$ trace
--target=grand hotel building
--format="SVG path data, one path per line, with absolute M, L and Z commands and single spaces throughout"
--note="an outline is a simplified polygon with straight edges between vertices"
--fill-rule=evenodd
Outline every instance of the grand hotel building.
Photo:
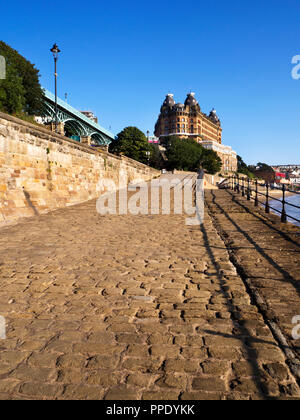
M 184 104 L 179 103 L 175 103 L 173 94 L 168 94 L 161 108 L 159 117 L 155 127 L 155 136 L 159 138 L 162 143 L 164 137 L 175 135 L 181 138 L 190 137 L 201 144 L 204 147 L 216 151 L 222 160 L 223 171 L 236 171 L 237 167 L 237 154 L 228 146 L 222 145 L 222 129 L 220 120 L 217 115 L 215 110 L 212 110 L 208 116 L 202 112 L 194 93 L 189 93 Z

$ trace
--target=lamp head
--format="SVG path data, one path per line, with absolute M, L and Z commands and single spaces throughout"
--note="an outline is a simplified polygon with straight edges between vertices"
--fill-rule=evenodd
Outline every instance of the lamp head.
M 50 50 L 56 58 L 58 55 L 58 53 L 62 52 L 61 51 L 58 47 L 56 43 L 55 43 L 51 49 Z

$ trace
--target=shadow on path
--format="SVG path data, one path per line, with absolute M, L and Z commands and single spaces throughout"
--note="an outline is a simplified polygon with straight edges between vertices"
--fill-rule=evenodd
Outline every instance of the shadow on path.
M 226 280 L 221 271 L 219 264 L 214 256 L 213 249 L 210 244 L 207 232 L 203 224 L 200 226 L 206 250 L 210 260 L 216 271 L 220 287 L 221 292 L 226 300 L 226 305 L 228 310 L 231 314 L 232 321 L 236 323 L 240 332 L 240 335 L 231 335 L 207 331 L 209 334 L 218 335 L 228 338 L 234 338 L 240 341 L 247 356 L 246 358 L 249 362 L 251 366 L 253 375 L 253 381 L 255 384 L 259 395 L 264 399 L 276 399 L 265 394 L 263 390 L 264 384 L 264 376 L 258 364 L 257 354 L 255 349 L 250 347 L 247 345 L 259 341 L 265 344 L 273 344 L 266 341 L 261 341 L 254 337 L 251 333 L 239 320 L 234 318 L 234 315 L 237 311 L 234 305 L 233 306 L 231 295 L 225 288 L 224 284 Z M 233 389 L 231 390 L 234 391 L 234 386 L 231 385 Z M 234 380 L 238 380 L 238 378 Z
M 295 289 L 295 290 L 300 298 L 300 285 L 298 281 L 283 268 L 279 266 L 279 264 L 270 257 L 262 247 L 258 244 L 255 241 L 250 235 L 250 234 L 241 228 L 238 223 L 234 221 L 222 206 L 216 201 L 216 197 L 215 193 L 211 189 L 211 194 L 213 197 L 212 202 L 230 222 L 238 232 L 242 234 L 249 243 L 253 245 L 256 251 L 270 264 L 284 277 L 279 281 L 283 282 L 287 282 L 291 284 Z M 266 223 L 269 227 L 271 226 Z M 290 240 L 293 242 L 295 241 Z
M 300 248 L 300 243 L 294 240 L 286 233 L 279 229 L 278 229 L 269 222 L 261 215 L 254 211 L 252 211 L 251 207 L 249 207 L 245 205 L 239 200 L 236 199 L 240 197 L 239 196 L 234 194 L 232 191 L 228 190 L 223 190 L 232 197 L 232 201 L 236 204 L 243 208 L 247 213 L 249 213 L 254 217 L 260 221 L 269 228 L 271 229 L 280 235 L 285 240 L 290 242 L 296 246 Z
M 24 186 L 23 188 L 23 192 L 28 205 L 33 211 L 36 216 L 39 216 L 39 212 L 38 211 L 32 202 L 31 199 L 29 192 L 25 190 Z

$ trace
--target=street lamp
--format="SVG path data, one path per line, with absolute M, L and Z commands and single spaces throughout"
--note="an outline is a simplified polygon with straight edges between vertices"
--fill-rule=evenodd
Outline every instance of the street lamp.
M 57 133 L 58 124 L 57 105 L 57 66 L 58 54 L 61 52 L 56 43 L 55 43 L 50 51 L 53 53 L 55 68 L 55 74 L 54 72 L 55 80 L 55 132 Z
M 146 151 L 146 154 L 148 162 L 148 167 L 149 165 L 150 155 L 151 155 L 150 151 Z

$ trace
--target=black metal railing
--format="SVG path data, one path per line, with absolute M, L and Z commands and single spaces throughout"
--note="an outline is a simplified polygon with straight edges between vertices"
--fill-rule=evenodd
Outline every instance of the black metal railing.
M 267 182 L 262 184 L 258 180 L 254 180 L 236 175 L 235 175 L 228 178 L 228 184 L 230 188 L 243 196 L 246 196 L 248 201 L 254 200 L 254 205 L 256 206 L 263 205 L 266 213 L 270 213 L 270 209 L 280 214 L 282 223 L 286 223 L 288 218 L 300 223 L 300 219 L 296 218 L 293 216 L 287 213 L 287 206 L 290 206 L 294 208 L 299 209 L 300 214 L 300 206 L 291 203 L 286 200 L 286 193 L 289 192 L 296 194 L 300 196 L 300 192 L 294 191 L 287 189 L 284 183 L 280 188 L 276 187 L 276 189 L 282 191 L 281 199 L 274 197 L 270 195 L 270 184 Z M 270 205 L 270 200 L 273 200 L 281 203 L 281 210 L 276 209 Z M 259 190 L 259 187 L 263 188 L 267 191 L 265 193 Z M 265 201 L 262 201 L 258 198 L 265 197 Z

